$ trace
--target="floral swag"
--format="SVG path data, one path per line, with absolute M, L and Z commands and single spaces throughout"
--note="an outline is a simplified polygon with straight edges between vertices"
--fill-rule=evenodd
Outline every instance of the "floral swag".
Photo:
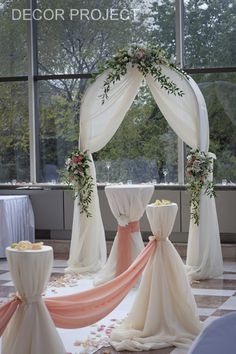
M 162 64 L 172 69 L 188 78 L 187 74 L 181 69 L 175 66 L 172 59 L 168 59 L 166 52 L 162 48 L 154 46 L 140 47 L 136 45 L 132 45 L 129 49 L 121 49 L 111 58 L 106 61 L 99 69 L 98 76 L 108 70 L 108 75 L 104 83 L 104 91 L 101 97 L 103 105 L 108 96 L 111 85 L 118 81 L 126 74 L 129 67 L 137 66 L 138 70 L 143 74 L 144 78 L 149 74 L 161 84 L 161 88 L 165 89 L 170 94 L 183 96 L 184 92 L 178 88 L 174 82 L 167 76 L 165 74 L 162 69 Z
M 191 218 L 195 224 L 199 225 L 199 212 L 200 198 L 202 191 L 206 194 L 211 197 L 215 196 L 215 187 L 213 182 L 208 180 L 209 174 L 213 172 L 213 158 L 208 154 L 201 151 L 197 150 L 191 150 L 189 155 L 187 156 L 187 160 L 186 173 L 190 183 L 187 184 L 187 188 L 190 192 L 191 197 L 190 201 L 191 207 Z
M 92 216 L 89 210 L 89 206 L 91 202 L 91 198 L 93 189 L 93 179 L 89 172 L 89 162 L 91 162 L 87 151 L 81 151 L 77 149 L 71 152 L 68 156 L 65 163 L 66 170 L 63 173 L 64 181 L 73 189 L 74 193 L 74 198 L 78 197 L 78 201 L 80 206 L 80 211 L 81 213 L 85 212 L 88 218 Z

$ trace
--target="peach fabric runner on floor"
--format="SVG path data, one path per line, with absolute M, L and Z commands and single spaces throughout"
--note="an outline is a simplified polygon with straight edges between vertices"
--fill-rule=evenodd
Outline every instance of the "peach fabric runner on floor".
M 135 221 L 133 222 L 129 222 L 128 225 L 124 226 L 118 225 L 117 244 L 117 254 L 116 273 L 116 277 L 121 274 L 126 270 L 128 269 L 132 262 L 132 244 L 131 235 L 132 233 L 140 231 L 140 228 L 139 221 Z
M 85 327 L 94 323 L 103 318 L 113 310 L 123 299 L 136 282 L 146 265 L 150 257 L 154 252 L 156 248 L 156 241 L 152 240 L 148 244 L 142 252 L 127 270 L 116 278 L 105 284 L 95 288 L 76 294 L 64 296 L 45 298 L 44 301 L 53 320 L 56 327 L 69 329 Z M 0 312 L 1 316 L 0 321 L 0 333 L 3 333 L 7 325 L 18 305 L 22 303 L 21 298 L 14 298 L 14 299 L 5 304 L 0 307 Z

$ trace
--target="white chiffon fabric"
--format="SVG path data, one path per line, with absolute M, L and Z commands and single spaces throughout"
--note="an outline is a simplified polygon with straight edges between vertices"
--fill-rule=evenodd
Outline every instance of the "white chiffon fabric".
M 34 251 L 19 251 L 9 248 L 6 249 L 7 258 L 12 278 L 19 295 L 23 301 L 19 306 L 10 321 L 2 337 L 2 354 L 40 354 L 44 353 L 57 354 L 66 354 L 66 351 L 41 296 L 48 282 L 51 271 L 53 260 L 53 251 L 51 247 L 44 245 L 42 250 Z
M 80 127 L 80 148 L 84 150 L 88 149 L 92 153 L 97 151 L 104 147 L 116 132 L 136 95 L 143 77 L 136 67 L 129 67 L 126 75 L 119 81 L 112 84 L 109 93 L 109 97 L 102 105 L 100 96 L 103 92 L 103 84 L 109 72 L 99 76 L 86 92 L 81 106 Z M 209 131 L 207 111 L 205 101 L 201 92 L 194 80 L 189 77 L 188 79 L 169 68 L 163 66 L 162 69 L 165 73 L 184 93 L 183 97 L 176 95 L 170 94 L 156 81 L 150 75 L 146 77 L 146 81 L 157 104 L 170 125 L 180 138 L 192 148 L 207 152 L 209 147 Z M 194 225 L 192 220 L 190 221 L 187 262 L 189 274 L 194 279 L 212 278 L 223 273 L 218 223 L 214 199 L 202 194 L 200 205 L 200 222 L 199 226 Z M 83 215 L 79 218 L 79 207 L 76 201 L 74 207 L 74 219 L 72 233 L 72 238 L 68 270 L 79 271 L 96 271 L 104 265 L 106 258 L 106 253 L 104 233 L 96 190 L 93 195 L 93 199 L 91 209 L 93 217 L 88 219 Z M 95 177 L 94 166 L 91 162 L 91 174 Z M 207 266 L 211 263 L 211 267 Z
M 102 105 L 100 96 L 103 92 L 103 84 L 107 75 L 107 72 L 102 75 L 90 86 L 86 92 L 82 102 L 80 116 L 80 149 L 87 150 L 92 153 L 97 151 L 104 147 L 116 132 L 130 107 L 138 91 L 142 79 L 141 75 L 137 68 L 132 68 L 121 80 L 111 87 L 109 94 L 109 99 Z M 80 210 L 77 199 L 74 203 L 74 212 L 72 230 L 70 253 L 68 264 L 67 272 L 88 273 L 95 273 L 103 267 L 106 261 L 106 250 L 105 235 L 101 215 L 96 185 L 96 175 L 93 161 L 90 165 L 90 172 L 94 179 L 94 189 L 92 197 L 92 202 L 90 206 L 92 217 L 87 218 L 85 214 L 80 214 Z
M 27 240 L 34 243 L 35 235 L 35 231 L 34 216 L 32 206 L 28 195 L 24 195 L 8 196 L 4 196 L 0 196 L 0 254 L 0 258 L 5 258 L 5 249 L 13 243 L 17 243 L 22 240 Z
M 220 240 L 219 233 L 219 227 L 218 225 L 216 207 L 214 198 L 210 198 L 202 192 L 200 204 L 200 221 L 199 226 L 190 221 L 190 228 L 187 252 L 186 268 L 189 276 L 192 280 L 206 279 L 216 277 L 223 273 L 223 263 Z M 213 179 L 213 175 L 212 173 L 207 177 L 211 182 Z M 214 159 L 216 158 L 214 154 L 210 153 L 208 154 Z M 217 221 L 212 224 L 212 220 Z M 212 238 L 208 237 L 212 234 Z
M 114 185 L 105 187 L 105 192 L 111 209 L 119 225 L 126 226 L 130 222 L 139 221 L 142 217 L 146 207 L 152 196 L 154 189 L 154 185 Z M 116 273 L 117 247 L 117 234 L 116 234 L 108 260 L 103 269 L 95 276 L 94 285 L 96 286 L 106 282 L 114 278 Z M 141 232 L 139 231 L 131 234 L 132 245 L 131 243 L 132 250 L 131 253 L 132 262 L 144 248 Z
M 160 84 L 150 76 L 147 77 L 147 83 L 158 106 L 171 127 L 184 142 L 194 149 L 198 148 L 208 154 L 209 144 L 209 133 L 208 114 L 204 98 L 198 86 L 190 76 L 188 80 L 178 74 L 174 71 L 163 66 L 163 70 L 170 78 L 184 93 L 183 97 L 168 94 L 167 91 L 160 88 Z M 189 233 L 186 264 L 189 277 L 196 280 L 211 278 L 221 275 L 223 272 L 223 264 L 218 221 L 214 197 L 211 198 L 202 192 L 200 203 L 200 219 L 199 226 L 195 224 L 191 218 L 190 222 Z M 212 175 L 208 177 L 212 180 Z
M 147 214 L 154 237 L 158 240 L 156 250 L 145 268 L 141 283 L 135 300 L 132 308 L 128 316 L 121 325 L 112 331 L 110 343 L 117 351 L 125 350 L 134 351 L 144 351 L 172 346 L 180 348 L 188 348 L 199 333 L 201 329 L 201 324 L 198 317 L 196 304 L 188 280 L 183 262 L 172 244 L 168 239 L 173 227 L 178 208 L 176 204 L 166 206 L 156 207 L 152 205 L 147 205 Z
M 70 253 L 68 262 L 68 266 L 65 271 L 67 272 L 82 273 L 96 273 L 103 267 L 106 261 L 106 246 L 104 229 L 101 216 L 97 189 L 96 184 L 96 175 L 94 163 L 90 162 L 90 172 L 95 182 L 93 186 L 93 194 L 90 206 L 90 211 L 93 217 L 87 217 L 85 213 L 80 213 L 78 202 L 78 198 L 75 199 L 74 205 L 74 209 L 71 241 L 70 248 Z M 92 161 L 92 155 L 90 157 Z

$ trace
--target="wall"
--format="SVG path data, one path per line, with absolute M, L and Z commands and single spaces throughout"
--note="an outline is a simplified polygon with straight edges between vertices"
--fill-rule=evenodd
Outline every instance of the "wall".
M 26 194 L 30 196 L 35 216 L 36 237 L 40 238 L 63 239 L 70 239 L 73 211 L 73 199 L 70 191 L 64 190 L 58 188 L 48 189 L 42 189 L 21 190 L 3 189 L 0 190 L 0 194 L 4 195 L 11 194 Z M 158 187 L 156 188 L 151 201 L 158 199 L 168 199 L 178 204 L 179 208 L 174 227 L 171 239 L 178 242 L 186 242 L 187 238 L 189 223 L 189 196 L 183 187 Z M 236 188 L 229 188 L 228 190 L 225 188 L 218 188 L 217 193 L 216 203 L 222 242 L 232 243 L 236 243 Z M 107 238 L 113 240 L 117 224 L 115 219 L 111 212 L 105 195 L 104 188 L 99 188 L 99 196 L 102 215 Z M 146 238 L 150 233 L 150 228 L 145 213 L 141 221 L 141 229 Z

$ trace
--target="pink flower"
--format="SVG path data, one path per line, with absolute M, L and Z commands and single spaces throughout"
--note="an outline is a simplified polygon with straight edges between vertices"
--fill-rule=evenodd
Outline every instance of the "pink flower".
M 73 159 L 73 163 L 78 163 L 82 161 L 83 157 L 79 156 L 74 156 Z
M 141 48 L 137 51 L 136 55 L 138 59 L 142 59 L 145 55 L 145 50 L 142 48 Z

